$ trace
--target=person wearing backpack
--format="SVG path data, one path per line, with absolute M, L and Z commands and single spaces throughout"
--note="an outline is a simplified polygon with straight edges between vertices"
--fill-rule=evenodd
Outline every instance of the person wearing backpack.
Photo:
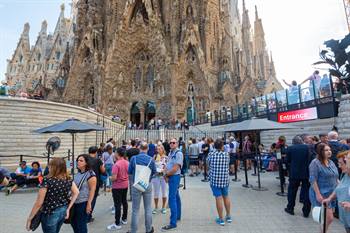
M 138 228 L 139 213 L 141 201 L 141 197 L 143 198 L 145 217 L 145 223 L 146 233 L 153 233 L 154 229 L 152 225 L 152 190 L 151 179 L 156 173 L 156 168 L 154 160 L 149 156 L 147 155 L 148 147 L 147 141 L 140 144 L 140 153 L 132 157 L 129 163 L 128 172 L 132 177 L 132 182 L 133 184 L 130 191 L 132 199 L 132 207 L 131 230 L 127 233 L 136 233 Z M 148 178 L 148 183 L 143 186 L 146 189 L 140 191 L 137 179 L 142 176 L 138 173 L 139 177 L 137 177 L 137 171 L 141 171 L 140 167 L 144 170 L 144 167 L 148 167 L 150 170 L 150 174 Z

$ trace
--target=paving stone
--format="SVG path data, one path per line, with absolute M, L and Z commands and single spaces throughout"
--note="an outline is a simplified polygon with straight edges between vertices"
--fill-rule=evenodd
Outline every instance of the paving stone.
M 186 177 L 187 185 L 186 190 L 181 189 L 182 207 L 182 219 L 174 233 L 200 233 L 205 232 L 218 233 L 302 233 L 319 232 L 319 226 L 312 220 L 311 216 L 307 219 L 302 217 L 301 204 L 297 202 L 295 210 L 295 216 L 288 215 L 284 211 L 287 201 L 286 197 L 282 197 L 275 195 L 279 190 L 278 184 L 279 180 L 276 179 L 277 173 L 264 173 L 261 177 L 262 185 L 268 188 L 268 191 L 256 191 L 242 187 L 244 179 L 243 172 L 239 172 L 239 176 L 242 182 L 231 182 L 230 187 L 230 195 L 232 203 L 232 210 L 233 223 L 223 226 L 219 226 L 214 222 L 216 215 L 215 201 L 213 197 L 208 183 L 201 182 L 202 177 Z M 0 192 L 0 205 L 1 233 L 25 233 L 25 222 L 27 217 L 36 198 L 36 193 L 19 192 L 6 196 Z M 102 193 L 98 198 L 95 214 L 94 212 L 95 221 L 88 226 L 90 233 L 101 233 L 108 232 L 106 226 L 112 223 L 114 218 L 109 209 L 113 202 L 112 201 L 111 193 Z M 166 214 L 159 214 L 153 215 L 153 224 L 155 228 L 155 232 L 160 232 L 160 228 L 168 223 L 170 212 Z M 328 232 L 329 233 L 336 233 L 345 232 L 339 220 L 334 220 Z M 143 206 L 140 211 L 139 228 L 139 232 L 145 232 L 144 223 Z M 62 233 L 68 233 L 72 232 L 72 228 L 68 225 L 64 225 L 61 230 Z M 125 233 L 130 228 L 130 213 L 129 214 L 128 225 L 118 232 Z M 249 176 L 249 183 L 256 185 L 256 177 Z M 131 204 L 129 201 L 129 213 L 131 210 Z M 42 232 L 40 228 L 36 232 Z

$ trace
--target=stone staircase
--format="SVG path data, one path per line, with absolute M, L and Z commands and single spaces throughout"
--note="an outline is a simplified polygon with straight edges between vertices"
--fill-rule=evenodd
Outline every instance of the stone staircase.
M 307 133 L 314 136 L 318 136 L 321 133 L 327 133 L 332 129 L 333 125 L 335 125 L 336 118 L 329 118 L 325 119 L 320 119 L 308 121 L 299 122 L 295 123 L 288 123 L 298 128 L 294 129 L 278 130 L 274 130 L 262 132 L 261 133 L 260 135 L 261 143 L 265 145 L 266 148 L 269 148 L 272 143 L 277 142 L 278 137 L 283 135 L 284 136 L 285 136 L 289 145 L 292 143 L 292 139 L 295 135 L 300 134 Z M 339 135 L 342 136 L 344 135 Z
M 105 127 L 111 129 L 104 133 L 104 139 L 117 136 L 120 131 L 125 127 L 112 121 L 93 111 L 80 107 L 64 104 L 45 101 L 14 98 L 0 97 L 0 166 L 17 166 L 20 157 L 1 157 L 2 156 L 25 155 L 43 156 L 46 151 L 45 146 L 47 141 L 50 137 L 57 136 L 61 139 L 61 147 L 56 151 L 54 156 L 67 156 L 69 148 L 71 150 L 72 138 L 71 134 L 36 134 L 32 132 L 33 130 L 66 120 L 70 118 L 75 118 L 79 120 L 96 124 L 98 121 L 101 125 L 102 117 L 105 123 Z M 102 133 L 90 132 L 92 133 L 77 134 L 75 138 L 75 154 L 86 153 L 89 146 L 96 145 L 100 143 L 102 139 Z M 23 159 L 29 162 L 40 160 L 40 162 L 45 163 L 46 159 L 40 159 L 24 157 Z

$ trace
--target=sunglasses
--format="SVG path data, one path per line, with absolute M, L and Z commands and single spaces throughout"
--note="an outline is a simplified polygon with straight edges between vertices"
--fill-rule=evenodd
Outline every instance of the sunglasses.
M 176 144 L 176 142 L 170 142 L 170 144 Z

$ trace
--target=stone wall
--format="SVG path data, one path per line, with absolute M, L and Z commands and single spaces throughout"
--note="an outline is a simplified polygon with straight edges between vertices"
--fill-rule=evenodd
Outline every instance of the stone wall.
M 10 156 L 13 155 L 29 155 L 42 156 L 46 151 L 45 146 L 47 141 L 50 137 L 57 136 L 61 139 L 61 147 L 56 151 L 54 156 L 67 156 L 68 149 L 71 149 L 72 137 L 70 134 L 37 134 L 32 132 L 33 130 L 66 120 L 70 118 L 75 118 L 85 122 L 96 123 L 102 124 L 103 119 L 106 128 L 110 128 L 104 134 L 95 132 L 82 134 L 77 134 L 75 141 L 75 154 L 86 153 L 89 146 L 100 144 L 103 135 L 105 140 L 110 137 L 118 138 L 124 131 L 124 127 L 93 111 L 79 107 L 70 105 L 44 101 L 33 100 L 14 98 L 0 98 L 0 155 Z M 19 157 L 11 158 L 4 158 L 0 157 L 0 166 L 13 166 L 18 163 Z M 25 161 L 31 162 L 37 159 L 23 157 Z M 38 159 L 41 161 L 47 161 L 44 159 Z

